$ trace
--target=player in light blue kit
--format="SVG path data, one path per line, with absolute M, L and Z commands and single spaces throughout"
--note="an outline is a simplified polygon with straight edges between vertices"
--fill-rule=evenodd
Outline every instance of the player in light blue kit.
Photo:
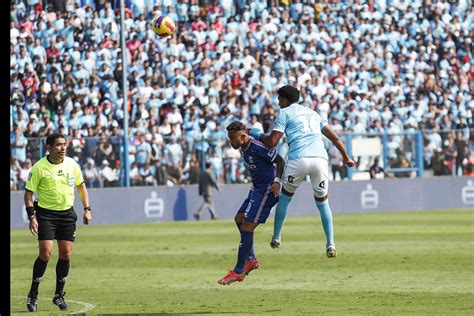
M 281 87 L 278 91 L 279 105 L 281 109 L 279 115 L 275 121 L 273 129 L 270 135 L 265 135 L 257 129 L 251 129 L 249 134 L 258 139 L 269 148 L 274 148 L 285 132 L 289 146 L 287 166 L 284 173 L 282 193 L 275 214 L 274 233 L 270 244 L 272 248 L 279 248 L 281 241 L 281 231 L 287 213 L 287 209 L 294 193 L 308 174 L 310 177 L 314 193 L 315 202 L 320 214 L 323 227 L 326 237 L 326 253 L 329 258 L 337 256 L 333 233 L 332 215 L 327 198 L 329 174 L 328 167 L 328 155 L 323 142 L 322 133 L 333 143 L 343 156 L 344 162 L 348 167 L 354 167 L 354 162 L 348 155 L 343 143 L 338 136 L 320 116 L 313 110 L 298 104 L 300 93 L 298 89 L 288 85 Z
M 238 251 L 238 259 L 235 268 L 217 282 L 222 285 L 227 285 L 234 282 L 244 280 L 245 276 L 251 271 L 258 268 L 260 264 L 255 255 L 253 247 L 253 237 L 255 228 L 261 223 L 263 224 L 269 216 L 271 209 L 278 201 L 278 197 L 280 194 L 280 179 L 283 173 L 284 165 L 284 159 L 279 156 L 275 149 L 270 149 L 266 147 L 259 141 L 254 139 L 247 134 L 247 129 L 245 125 L 239 121 L 233 121 L 227 128 L 229 139 L 233 148 L 242 150 L 245 165 L 252 178 L 252 186 L 248 196 L 238 211 L 235 217 L 235 221 L 240 233 L 241 239 Z

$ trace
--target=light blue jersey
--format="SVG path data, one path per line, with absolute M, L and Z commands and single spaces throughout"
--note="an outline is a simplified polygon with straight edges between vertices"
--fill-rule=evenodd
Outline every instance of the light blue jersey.
M 279 131 L 285 133 L 287 137 L 289 147 L 288 156 L 288 160 L 292 160 L 304 157 L 320 157 L 328 160 L 328 155 L 323 142 L 321 129 L 327 124 L 327 121 L 323 120 L 318 113 L 311 109 L 295 103 L 287 107 L 280 110 L 280 113 L 275 121 L 273 130 Z

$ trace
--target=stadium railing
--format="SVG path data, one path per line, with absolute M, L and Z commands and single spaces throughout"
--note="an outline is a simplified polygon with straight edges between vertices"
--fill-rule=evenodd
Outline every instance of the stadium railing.
M 443 152 L 450 143 L 450 139 L 462 138 L 472 156 L 474 149 L 474 129 L 466 129 L 432 130 L 418 130 L 392 134 L 388 132 L 382 133 L 341 133 L 340 135 L 346 145 L 349 154 L 357 163 L 356 168 L 346 168 L 347 179 L 367 179 L 369 175 L 369 169 L 375 157 L 379 157 L 381 166 L 387 172 L 393 174 L 397 177 L 420 177 L 432 175 L 462 175 L 462 171 L 447 164 L 447 170 L 439 171 L 432 160 L 438 153 Z M 46 154 L 45 137 L 39 138 L 27 138 L 28 142 L 26 150 L 27 156 L 34 163 Z M 120 163 L 120 184 L 122 187 L 126 183 L 123 170 L 126 166 L 121 163 L 124 159 L 123 140 L 116 135 L 108 139 L 120 148 L 115 148 L 118 163 Z M 91 151 L 95 149 L 99 136 L 83 137 L 86 144 L 80 158 L 82 168 L 88 159 L 93 156 Z M 236 170 L 228 171 L 228 160 L 222 158 L 222 150 L 217 151 L 222 160 L 222 172 L 238 172 L 242 177 L 246 177 L 240 163 L 237 163 Z M 210 158 L 211 152 L 199 152 L 200 157 L 193 156 L 200 163 L 201 169 L 204 168 L 204 162 Z M 184 162 L 189 161 L 195 151 L 189 148 L 183 148 L 187 156 L 182 158 Z M 163 137 L 164 141 L 162 149 L 164 151 L 164 145 L 170 141 L 170 137 Z M 231 177 L 227 174 L 223 174 L 226 183 L 228 178 L 239 180 L 235 179 L 235 175 Z M 327 149 L 331 145 L 326 141 Z M 96 162 L 96 166 L 100 167 L 100 162 Z M 130 137 L 131 142 L 135 137 Z M 178 139 L 179 144 L 183 139 Z M 182 143 L 187 147 L 187 142 Z

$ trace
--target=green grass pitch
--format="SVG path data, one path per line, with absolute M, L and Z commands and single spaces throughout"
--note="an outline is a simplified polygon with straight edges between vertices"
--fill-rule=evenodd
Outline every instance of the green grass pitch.
M 335 232 L 338 255 L 335 259 L 326 259 L 324 236 L 319 216 L 305 217 L 288 217 L 283 230 L 282 248 L 275 250 L 270 248 L 269 243 L 273 227 L 273 219 L 257 228 L 255 236 L 256 253 L 261 262 L 261 268 L 254 271 L 242 282 L 224 286 L 218 285 L 216 281 L 235 265 L 239 236 L 232 220 L 179 222 L 79 227 L 66 289 L 66 300 L 70 302 L 70 312 L 86 312 L 90 314 L 124 313 L 176 315 L 189 314 L 214 314 L 257 315 L 261 314 L 300 315 L 474 315 L 474 212 L 467 210 L 341 215 L 334 216 Z M 23 315 L 26 311 L 26 297 L 31 281 L 32 266 L 37 254 L 37 241 L 26 229 L 11 230 L 11 314 Z M 57 251 L 56 246 L 40 287 L 39 315 L 48 315 L 61 312 L 50 302 L 54 292 Z

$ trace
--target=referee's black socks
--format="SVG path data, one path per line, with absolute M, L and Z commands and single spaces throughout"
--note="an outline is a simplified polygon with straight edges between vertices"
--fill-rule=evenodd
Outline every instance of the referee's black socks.
M 56 289 L 55 294 L 59 294 L 62 293 L 65 285 L 69 270 L 70 262 L 71 261 L 67 260 L 58 259 L 58 261 L 56 267 Z
M 48 262 L 46 262 L 40 259 L 38 256 L 34 264 L 33 268 L 32 285 L 31 283 L 30 293 L 35 294 L 39 293 L 38 292 L 38 288 L 42 277 L 43 276 L 46 269 L 47 265 Z

